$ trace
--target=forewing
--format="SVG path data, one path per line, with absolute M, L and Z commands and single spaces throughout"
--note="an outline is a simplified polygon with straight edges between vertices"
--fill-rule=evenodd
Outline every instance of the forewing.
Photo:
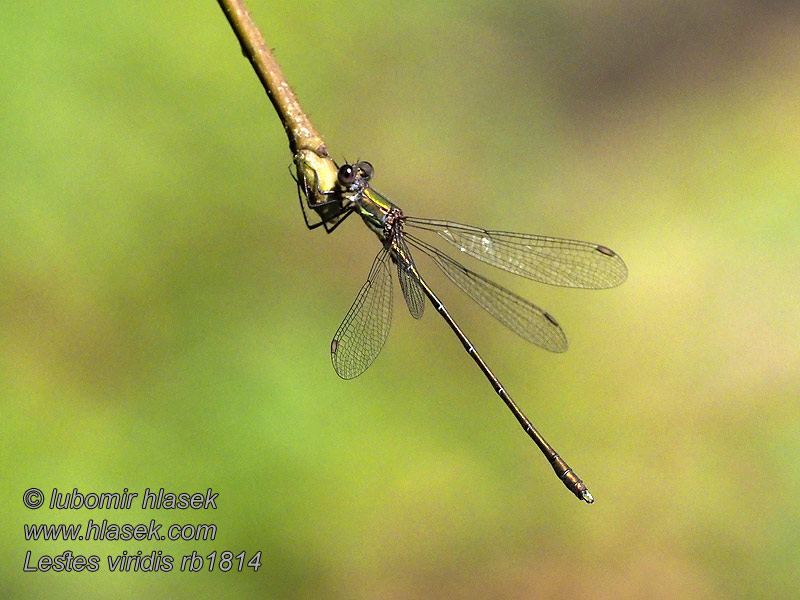
M 537 235 L 488 230 L 453 222 L 407 217 L 403 223 L 417 228 L 434 232 L 460 251 L 493 266 L 542 283 L 569 287 L 598 289 L 617 286 L 627 278 L 627 268 L 622 258 L 605 246 L 581 241 Z
M 392 285 L 390 271 L 388 266 L 390 254 L 388 248 L 383 248 L 376 257 L 368 277 L 331 342 L 331 356 L 335 371 L 342 379 L 352 379 L 364 372 L 373 362 L 382 348 L 387 338 L 392 318 Z

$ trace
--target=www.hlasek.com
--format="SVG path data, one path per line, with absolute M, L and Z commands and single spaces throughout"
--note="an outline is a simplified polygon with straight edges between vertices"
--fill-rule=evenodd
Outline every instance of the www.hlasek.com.
M 101 556 L 77 554 L 69 549 L 55 555 L 43 555 L 35 558 L 30 549 L 26 553 L 22 571 L 31 572 L 98 571 L 104 561 L 110 572 L 135 572 L 170 571 L 177 567 L 181 571 L 193 572 L 204 571 L 242 571 L 246 568 L 257 572 L 261 565 L 261 551 L 249 555 L 245 552 L 215 551 L 203 555 L 196 550 L 181 556 L 173 556 L 161 550 L 129 552 L 106 556 L 106 560 L 101 562 Z M 85 523 L 51 523 L 23 524 L 25 541 L 62 541 L 69 542 L 92 541 L 214 541 L 217 533 L 216 525 L 209 523 L 172 523 L 167 525 L 152 519 L 147 523 L 118 523 L 103 519 L 90 519 Z M 49 507 L 56 510 L 88 509 L 93 510 L 128 510 L 134 507 L 134 500 L 140 495 L 125 488 L 121 493 L 81 493 L 77 489 L 64 493 L 55 488 L 51 493 Z M 175 510 L 217 509 L 216 502 L 219 495 L 210 488 L 204 493 L 175 493 L 147 488 L 135 508 Z M 45 494 L 37 488 L 31 488 L 25 492 L 23 501 L 28 508 L 35 509 L 45 505 Z

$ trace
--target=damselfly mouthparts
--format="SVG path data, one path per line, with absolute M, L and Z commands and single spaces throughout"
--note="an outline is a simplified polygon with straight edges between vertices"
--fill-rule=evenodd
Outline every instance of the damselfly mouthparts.
M 427 255 L 452 282 L 501 323 L 528 341 L 552 352 L 564 352 L 567 347 L 566 336 L 556 320 L 548 313 L 521 297 L 465 267 L 443 252 L 412 234 L 407 229 L 430 231 L 463 253 L 508 272 L 547 284 L 570 287 L 600 289 L 619 285 L 626 279 L 627 269 L 622 259 L 606 246 L 567 239 L 483 229 L 453 222 L 405 216 L 399 207 L 369 186 L 374 169 L 368 161 L 341 165 L 334 181 L 321 181 L 309 154 L 298 153 L 295 160 L 300 201 L 307 227 L 312 229 L 322 225 L 329 234 L 352 213 L 357 213 L 380 240 L 382 246 L 375 259 L 366 281 L 332 340 L 331 353 L 334 369 L 341 378 L 350 379 L 360 375 L 372 364 L 386 341 L 392 317 L 392 286 L 390 264 L 394 262 L 405 302 L 414 318 L 422 317 L 426 296 L 452 330 L 498 394 L 542 452 L 566 487 L 580 499 L 592 504 L 593 498 L 583 482 L 544 438 L 519 408 L 419 272 L 410 251 L 411 247 Z

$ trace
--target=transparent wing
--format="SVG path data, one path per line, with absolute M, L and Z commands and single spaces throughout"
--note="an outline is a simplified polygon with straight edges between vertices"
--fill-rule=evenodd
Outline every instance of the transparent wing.
M 397 235 L 393 241 L 394 248 L 397 255 L 396 259 L 398 272 L 398 277 L 403 295 L 410 312 L 413 317 L 417 319 L 421 318 L 423 314 L 425 305 L 425 296 L 416 276 L 412 272 L 412 268 L 414 263 L 407 245 L 404 240 L 402 235 Z
M 542 283 L 570 287 L 599 289 L 617 286 L 627 278 L 627 267 L 621 258 L 606 246 L 573 240 L 528 234 L 489 230 L 453 222 L 408 217 L 403 221 L 406 225 L 433 232 L 462 252 L 493 266 Z
M 564 352 L 567 348 L 567 339 L 560 326 L 552 316 L 533 304 L 503 287 L 468 269 L 434 247 L 406 233 L 407 240 L 414 246 L 429 256 L 453 283 L 500 322 L 529 342 L 553 352 Z
M 382 348 L 387 338 L 392 318 L 392 285 L 389 267 L 389 249 L 385 246 L 376 256 L 368 277 L 336 333 L 331 343 L 331 356 L 335 371 L 342 379 L 352 379 L 364 372 L 373 362 Z

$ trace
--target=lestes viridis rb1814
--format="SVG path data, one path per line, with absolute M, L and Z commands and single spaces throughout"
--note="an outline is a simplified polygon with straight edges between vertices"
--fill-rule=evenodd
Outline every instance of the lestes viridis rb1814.
M 392 283 L 389 265 L 394 262 L 404 299 L 412 317 L 421 318 L 426 296 L 453 331 L 494 389 L 543 453 L 567 488 L 587 503 L 593 503 L 593 497 L 583 482 L 543 437 L 517 405 L 420 273 L 411 254 L 410 247 L 427 255 L 453 283 L 500 322 L 528 341 L 552 352 L 564 352 L 567 347 L 566 335 L 552 316 L 527 300 L 465 267 L 449 256 L 406 230 L 410 229 L 432 232 L 461 252 L 500 269 L 543 283 L 570 287 L 600 289 L 620 285 L 627 276 L 626 265 L 616 253 L 602 245 L 553 237 L 489 230 L 453 222 L 405 216 L 400 208 L 370 186 L 374 168 L 367 161 L 341 165 L 333 189 L 321 190 L 312 164 L 315 158 L 300 153 L 295 158 L 300 202 L 307 226 L 312 229 L 322 225 L 329 234 L 351 214 L 357 213 L 380 240 L 381 246 L 366 281 L 332 340 L 331 351 L 333 366 L 340 377 L 350 379 L 360 375 L 372 364 L 386 341 L 392 318 Z M 310 219 L 308 209 L 315 211 L 320 220 Z
M 242 0 L 217 0 L 284 125 L 294 159 L 299 196 L 306 224 L 311 229 L 322 226 L 329 234 L 350 215 L 357 212 L 382 243 L 366 281 L 330 344 L 335 372 L 345 379 L 357 377 L 371 365 L 387 339 L 392 313 L 392 284 L 389 263 L 395 263 L 403 296 L 413 317 L 422 317 L 426 296 L 444 319 L 495 390 L 545 456 L 563 483 L 580 499 L 592 504 L 593 498 L 582 481 L 525 416 L 419 272 L 410 252 L 410 246 L 428 256 L 457 286 L 504 325 L 528 341 L 554 352 L 566 351 L 566 337 L 554 317 L 519 296 L 467 268 L 405 229 L 430 231 L 462 252 L 490 265 L 533 280 L 554 285 L 596 289 L 617 286 L 628 276 L 625 264 L 617 254 L 603 245 L 542 236 L 489 230 L 447 221 L 408 217 L 394 204 L 369 186 L 374 168 L 366 161 L 338 166 L 330 157 L 323 140 L 306 115 Z

